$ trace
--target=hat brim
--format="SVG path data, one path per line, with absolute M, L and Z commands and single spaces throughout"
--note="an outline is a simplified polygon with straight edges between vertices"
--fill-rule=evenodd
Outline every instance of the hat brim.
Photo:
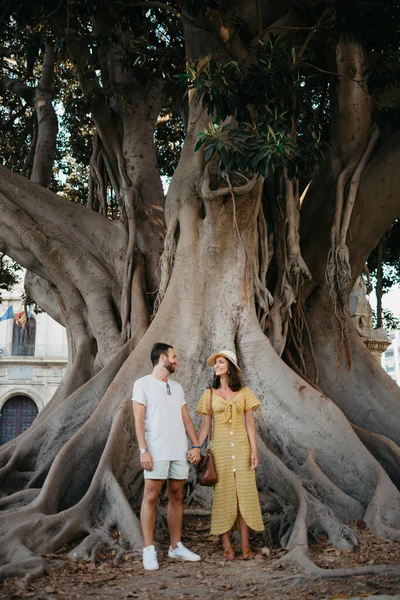
M 241 369 L 235 361 L 228 355 L 223 352 L 218 352 L 213 354 L 209 357 L 207 361 L 208 365 L 213 366 L 214 366 L 215 360 L 218 356 L 222 356 L 232 363 L 235 366 L 239 373 L 243 372 L 242 371 Z

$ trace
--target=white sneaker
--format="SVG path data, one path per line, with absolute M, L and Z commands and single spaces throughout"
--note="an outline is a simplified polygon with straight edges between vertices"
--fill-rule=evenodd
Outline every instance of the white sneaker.
M 154 545 L 143 548 L 143 566 L 145 570 L 159 570 L 159 565 L 157 555 Z
M 180 559 L 193 562 L 201 560 L 201 557 L 197 554 L 191 551 L 187 548 L 180 542 L 177 543 L 177 548 L 173 549 L 169 546 L 168 557 L 173 558 Z

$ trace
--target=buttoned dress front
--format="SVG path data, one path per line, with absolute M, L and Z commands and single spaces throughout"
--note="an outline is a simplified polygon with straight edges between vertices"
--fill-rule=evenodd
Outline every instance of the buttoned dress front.
M 238 516 L 238 507 L 247 525 L 255 531 L 263 531 L 264 529 L 256 484 L 255 471 L 250 469 L 251 461 L 251 449 L 244 419 L 244 413 L 251 409 L 256 410 L 261 403 L 246 385 L 229 402 L 218 395 L 218 390 L 213 390 L 212 407 L 212 412 L 214 427 L 211 445 L 218 478 L 218 482 L 214 487 L 211 522 L 211 534 L 219 535 L 229 531 L 234 527 Z M 196 413 L 209 415 L 211 392 L 208 388 L 202 395 L 196 409 Z

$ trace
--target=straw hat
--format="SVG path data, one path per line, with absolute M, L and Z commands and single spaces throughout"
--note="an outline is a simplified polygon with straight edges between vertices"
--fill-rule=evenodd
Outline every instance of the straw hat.
M 210 366 L 214 366 L 215 359 L 219 356 L 222 356 L 229 360 L 236 367 L 240 374 L 241 370 L 237 363 L 237 358 L 235 352 L 234 352 L 230 350 L 222 350 L 213 354 L 208 358 L 207 362 Z

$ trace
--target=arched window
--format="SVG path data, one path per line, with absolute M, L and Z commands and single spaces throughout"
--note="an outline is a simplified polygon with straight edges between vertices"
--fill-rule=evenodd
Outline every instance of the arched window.
M 36 320 L 31 315 L 24 327 L 22 325 L 24 321 L 24 313 L 16 313 L 14 321 L 12 345 L 12 356 L 35 356 Z M 22 315 L 20 319 L 18 319 L 18 315 Z
M 1 409 L 0 424 L 0 445 L 4 444 L 17 436 L 30 427 L 38 412 L 36 404 L 29 397 L 21 395 L 13 397 L 6 402 Z

